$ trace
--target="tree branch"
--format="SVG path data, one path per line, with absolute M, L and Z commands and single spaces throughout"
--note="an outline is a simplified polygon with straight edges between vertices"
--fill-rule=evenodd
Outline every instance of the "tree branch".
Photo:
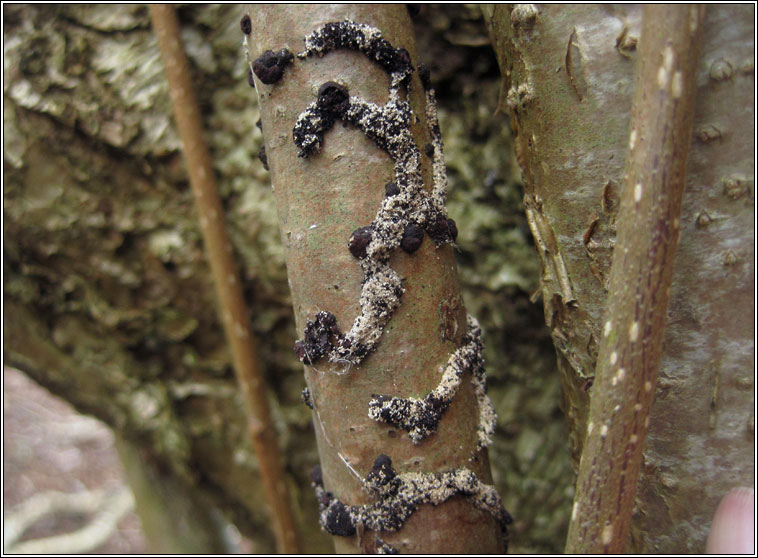
M 192 188 L 222 315 L 224 328 L 231 350 L 234 367 L 249 413 L 249 430 L 258 460 L 266 497 L 271 513 L 279 551 L 283 553 L 298 553 L 299 549 L 292 511 L 274 425 L 271 419 L 263 373 L 259 366 L 237 270 L 232 255 L 232 246 L 228 237 L 209 152 L 203 136 L 202 120 L 190 80 L 189 66 L 180 37 L 179 25 L 172 5 L 151 5 L 151 17 L 160 48 L 170 89 L 177 126 L 183 143 Z
M 444 211 L 444 163 L 428 73 L 419 76 L 412 26 L 404 5 L 313 5 L 305 6 L 255 5 L 249 11 L 251 76 L 257 89 L 266 153 L 277 203 L 298 330 L 305 333 L 295 349 L 305 364 L 323 474 L 314 474 L 323 527 L 334 536 L 339 552 L 390 552 L 390 546 L 403 553 L 502 553 L 501 525 L 508 519 L 492 486 L 485 443 L 495 416 L 481 417 L 489 409 L 480 376 L 476 325 L 468 325 L 459 287 L 451 243 L 458 231 Z
M 622 553 L 626 547 L 650 410 L 654 395 L 661 349 L 667 318 L 666 314 L 676 246 L 679 238 L 681 205 L 694 110 L 695 75 L 704 9 L 697 6 L 645 6 L 642 35 L 638 45 L 640 55 L 635 88 L 625 183 L 618 218 L 618 239 L 614 252 L 606 314 L 600 346 L 586 439 L 581 459 L 575 500 L 566 548 L 566 553 Z

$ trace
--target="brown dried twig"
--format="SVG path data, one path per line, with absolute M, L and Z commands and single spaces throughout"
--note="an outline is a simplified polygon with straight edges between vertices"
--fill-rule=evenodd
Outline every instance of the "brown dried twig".
M 279 449 L 266 395 L 264 376 L 258 362 L 238 274 L 226 229 L 209 153 L 204 139 L 201 116 L 190 80 L 189 66 L 180 37 L 179 26 L 173 5 L 151 5 L 151 17 L 161 52 L 169 85 L 175 118 L 183 146 L 204 240 L 223 319 L 224 328 L 231 350 L 234 367 L 249 413 L 249 427 L 253 446 L 257 455 L 265 494 L 271 513 L 279 551 L 283 553 L 299 553 L 296 530 Z
M 566 548 L 566 553 L 623 553 L 626 547 L 650 410 L 653 401 L 666 319 L 673 264 L 680 228 L 679 222 L 694 109 L 695 76 L 704 10 L 702 6 L 670 5 L 645 6 L 642 35 L 638 45 L 639 55 L 625 181 L 618 218 L 618 238 L 614 253 L 607 307 L 597 365 L 586 438 L 579 471 L 576 494 Z

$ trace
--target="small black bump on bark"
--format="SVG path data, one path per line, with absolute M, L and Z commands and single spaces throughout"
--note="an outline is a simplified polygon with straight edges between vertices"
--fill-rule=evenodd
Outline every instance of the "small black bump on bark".
M 240 26 L 242 31 L 245 35 L 249 35 L 251 33 L 251 29 L 252 29 L 250 16 L 246 13 L 242 18 L 240 22 Z
M 406 252 L 410 254 L 418 250 L 423 241 L 424 235 L 423 229 L 419 226 L 412 223 L 405 228 L 401 242 L 401 248 Z
M 393 468 L 391 459 L 386 454 L 380 454 L 375 460 L 371 470 L 367 477 L 367 481 L 371 482 L 379 486 L 385 485 L 393 479 L 395 478 L 396 474 Z
M 304 341 L 300 340 L 295 342 L 294 351 L 298 359 L 302 362 L 306 364 L 310 364 L 310 361 L 307 356 L 306 346 Z
M 446 217 L 441 214 L 438 214 L 430 220 L 427 225 L 427 231 L 430 237 L 438 244 L 449 242 L 451 238 L 448 223 Z
M 400 190 L 397 184 L 397 183 L 391 181 L 385 184 L 385 193 L 387 197 L 398 195 L 400 192 Z
M 283 74 L 283 69 L 278 66 L 278 58 L 274 52 L 270 50 L 267 50 L 253 62 L 253 70 L 256 76 L 265 84 L 272 84 L 279 80 Z
M 448 217 L 447 222 L 448 230 L 454 242 L 455 240 L 456 242 L 458 235 L 458 229 L 456 223 L 453 219 L 449 218 Z
M 357 229 L 352 233 L 348 243 L 348 248 L 353 256 L 359 259 L 365 258 L 367 254 L 366 250 L 372 239 L 372 231 L 370 226 Z
M 277 58 L 277 63 L 280 67 L 284 68 L 285 67 L 294 60 L 294 54 L 287 49 L 285 48 L 279 50 L 276 54 Z
M 309 407 L 310 409 L 314 409 L 314 407 L 310 391 L 308 387 L 305 387 L 301 392 L 301 398 L 305 405 Z
M 258 153 L 258 157 L 266 171 L 269 171 L 269 169 L 265 147 L 266 146 L 262 145 L 261 146 Z
M 349 512 L 344 504 L 338 500 L 331 504 L 327 512 L 325 529 L 331 534 L 339 536 L 351 536 L 355 534 L 356 530 L 355 526 Z
M 349 106 L 349 94 L 347 88 L 335 82 L 325 82 L 319 89 L 317 104 L 318 108 L 332 114 L 342 114 Z
M 403 71 L 411 66 L 411 60 L 410 53 L 406 49 L 401 47 L 395 50 L 392 71 Z
M 445 402 L 441 399 L 437 397 L 432 396 L 428 396 L 430 397 L 427 397 L 426 402 L 430 405 L 432 409 L 437 410 L 438 410 L 444 406 L 445 406 Z
M 341 335 L 336 323 L 336 317 L 329 312 L 322 311 L 316 314 L 315 321 L 307 320 L 304 335 L 304 339 L 296 341 L 294 346 L 294 350 L 299 359 L 305 364 L 311 364 L 317 360 L 327 355 L 338 342 Z
M 332 492 L 323 492 L 320 496 L 316 496 L 321 509 L 326 509 L 330 504 L 334 498 Z
M 286 49 L 282 49 L 276 53 L 270 50 L 265 51 L 262 55 L 255 60 L 253 64 L 253 71 L 263 84 L 270 85 L 280 80 L 283 74 L 285 67 L 294 59 L 294 55 Z

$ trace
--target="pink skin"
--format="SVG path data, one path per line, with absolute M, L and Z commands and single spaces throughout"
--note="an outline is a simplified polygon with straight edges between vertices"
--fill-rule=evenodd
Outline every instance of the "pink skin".
M 706 554 L 755 554 L 755 500 L 753 488 L 740 487 L 732 490 L 722 499 L 715 514 L 706 545 Z

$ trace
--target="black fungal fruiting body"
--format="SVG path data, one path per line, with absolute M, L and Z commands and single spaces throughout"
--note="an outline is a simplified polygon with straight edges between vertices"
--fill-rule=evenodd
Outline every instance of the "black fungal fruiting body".
M 456 241 L 458 236 L 458 229 L 456 223 L 453 219 L 449 218 L 447 220 L 448 231 L 453 241 Z
M 301 392 L 301 398 L 304 404 L 311 409 L 314 409 L 314 406 L 309 388 L 305 387 Z
M 318 153 L 326 134 L 338 119 L 357 127 L 393 160 L 396 180 L 385 184 L 385 197 L 372 223 L 353 232 L 347 246 L 358 260 L 364 275 L 360 299 L 361 312 L 344 335 L 330 312 L 318 312 L 314 321 L 307 320 L 303 339 L 294 344 L 297 357 L 308 365 L 325 356 L 331 361 L 358 365 L 377 345 L 384 328 L 399 305 L 404 291 L 401 278 L 388 264 L 392 252 L 399 247 L 412 254 L 421 246 L 425 230 L 438 246 L 456 239 L 458 231 L 454 221 L 448 218 L 445 206 L 447 180 L 435 100 L 428 68 L 420 67 L 420 75 L 427 99 L 425 111 L 431 143 L 425 146 L 425 154 L 432 159 L 433 187 L 430 194 L 425 190 L 421 169 L 421 155 L 410 130 L 414 116 L 409 103 L 400 99 L 399 88 L 409 86 L 413 68 L 408 50 L 393 47 L 376 28 L 347 20 L 325 24 L 305 37 L 305 49 L 297 57 L 322 56 L 332 50 L 344 48 L 358 50 L 383 67 L 391 76 L 387 103 L 380 106 L 350 95 L 345 87 L 333 81 L 322 84 L 317 99 L 300 114 L 293 129 L 293 139 L 301 158 Z M 421 504 L 438 505 L 458 493 L 468 498 L 475 506 L 492 514 L 500 523 L 507 546 L 506 525 L 512 521 L 493 486 L 483 484 L 467 467 L 432 473 L 396 473 L 388 456 L 379 455 L 363 484 L 376 501 L 364 506 L 348 506 L 324 489 L 320 467 L 311 474 L 319 506 L 321 527 L 337 536 L 351 536 L 360 531 L 398 531 Z M 479 448 L 490 444 L 496 417 L 486 392 L 479 325 L 469 316 L 469 330 L 460 348 L 450 356 L 439 385 L 422 400 L 376 395 L 369 404 L 369 416 L 407 430 L 416 444 L 436 430 L 444 411 L 448 408 L 466 372 L 471 372 L 473 390 L 479 403 Z M 276 54 L 269 50 L 254 62 L 254 70 L 263 83 L 275 83 L 293 56 L 284 49 Z M 379 553 L 396 553 L 395 549 L 376 538 Z M 311 395 L 304 390 L 304 400 L 313 406 Z
M 394 161 L 396 177 L 394 183 L 385 187 L 386 197 L 370 227 L 371 238 L 364 229 L 362 237 L 354 233 L 348 246 L 353 256 L 360 260 L 364 276 L 361 298 L 361 312 L 345 335 L 345 340 L 328 355 L 330 361 L 357 364 L 363 359 L 358 350 L 364 355 L 372 351 L 378 342 L 384 327 L 399 304 L 403 293 L 402 280 L 387 264 L 392 251 L 400 247 L 411 253 L 418 249 L 423 238 L 423 230 L 440 217 L 443 221 L 444 233 L 432 236 L 437 245 L 451 241 L 444 205 L 446 182 L 436 110 L 427 107 L 429 130 L 433 143 L 430 153 L 433 158 L 435 186 L 431 195 L 425 191 L 421 169 L 420 155 L 411 131 L 413 113 L 409 103 L 400 99 L 399 88 L 408 83 L 413 70 L 409 53 L 405 49 L 392 47 L 376 28 L 348 21 L 328 23 L 305 37 L 305 50 L 297 57 L 322 56 L 333 49 L 346 48 L 358 50 L 390 72 L 391 82 L 387 104 L 380 106 L 350 95 L 344 87 L 334 82 L 326 82 L 319 90 L 317 101 L 310 104 L 299 116 L 293 129 L 293 139 L 301 157 L 308 157 L 318 152 L 324 140 L 324 135 L 338 119 L 356 126 Z M 427 91 L 427 101 L 434 101 Z
M 401 248 L 407 253 L 412 253 L 419 249 L 423 241 L 424 235 L 423 228 L 413 222 L 405 228 L 401 242 Z
M 352 233 L 348 243 L 348 248 L 352 255 L 359 259 L 364 259 L 367 255 L 366 250 L 372 239 L 372 230 L 370 226 L 357 229 Z
M 252 25 L 250 17 L 247 13 L 241 19 L 240 24 L 241 30 L 245 35 L 249 35 L 252 29 Z
M 392 466 L 391 458 L 384 454 L 380 454 L 375 460 L 371 470 L 367 476 L 365 481 L 374 486 L 383 486 L 390 482 L 395 478 L 396 474 Z
M 268 171 L 269 169 L 267 157 L 265 147 L 266 146 L 262 145 L 261 146 L 258 153 L 258 157 L 262 164 L 265 170 Z
M 468 498 L 474 506 L 493 515 L 500 525 L 507 549 L 507 525 L 512 523 L 512 518 L 504 508 L 494 486 L 483 484 L 472 471 L 466 468 L 456 468 L 451 470 L 431 473 L 398 473 L 393 469 L 391 459 L 382 453 L 375 461 L 371 471 L 364 481 L 367 489 L 377 500 L 372 503 L 361 506 L 348 506 L 325 490 L 319 467 L 318 474 L 312 473 L 312 478 L 319 506 L 320 522 L 324 530 L 331 534 L 341 536 L 353 536 L 359 529 L 380 532 L 392 532 L 401 529 L 409 517 L 423 504 L 439 505 L 458 493 Z
M 356 99 L 337 107 L 342 110 L 325 110 L 319 107 L 319 102 L 313 103 L 299 117 L 293 130 L 293 139 L 299 149 L 299 157 L 306 157 L 317 152 L 323 142 L 323 134 L 332 128 L 337 118 L 353 124 L 359 128 L 382 149 L 388 152 L 391 156 L 402 146 L 407 145 L 402 136 L 405 129 L 409 128 L 411 111 L 407 102 L 396 101 L 382 107 L 369 103 L 360 99 Z
M 376 549 L 376 553 L 379 554 L 391 555 L 395 555 L 399 553 L 397 549 L 393 547 L 379 538 L 376 538 L 375 541 Z
M 307 364 L 311 363 L 326 355 L 338 344 L 342 337 L 337 326 L 335 316 L 329 312 L 322 311 L 316 314 L 315 321 L 307 320 L 304 339 L 295 343 L 295 352 L 299 359 Z
M 341 115 L 346 111 L 349 106 L 349 96 L 347 88 L 335 82 L 325 82 L 319 89 L 318 94 L 317 106 L 319 109 L 337 116 Z
M 389 42 L 384 39 L 378 29 L 364 24 L 357 24 L 349 20 L 339 22 L 332 22 L 326 24 L 306 37 L 306 51 L 299 56 L 303 58 L 312 54 L 322 55 L 327 52 L 343 48 L 361 51 L 370 59 L 382 65 L 387 72 L 402 74 L 400 80 L 402 85 L 406 85 L 413 70 L 408 52 L 404 48 L 395 49 Z
M 339 536 L 353 536 L 356 532 L 355 524 L 346 506 L 340 500 L 333 499 L 327 509 L 324 517 L 325 529 L 331 534 Z
M 455 396 L 461 383 L 463 375 L 469 372 L 472 374 L 472 384 L 477 397 L 480 415 L 478 435 L 478 447 L 485 447 L 489 444 L 494 433 L 496 417 L 490 401 L 486 394 L 486 382 L 482 354 L 481 329 L 475 319 L 469 315 L 468 320 L 468 328 L 461 347 L 451 355 L 447 363 L 438 386 L 422 399 L 393 397 L 382 395 L 373 395 L 369 403 L 369 417 L 377 421 L 381 421 L 409 432 L 409 436 L 414 443 L 419 443 L 436 431 L 440 420 Z
M 453 238 L 453 230 L 455 231 L 455 235 L 457 238 L 457 227 L 453 221 L 454 230 L 450 226 L 450 221 L 452 221 L 442 214 L 437 214 L 427 222 L 426 230 L 429 235 L 438 245 L 443 243 L 450 242 Z
M 322 470 L 320 465 L 316 465 L 312 468 L 310 476 L 312 484 L 315 486 L 319 485 L 323 485 L 323 477 Z
M 253 71 L 262 83 L 269 85 L 275 83 L 280 80 L 284 72 L 285 67 L 294 59 L 294 55 L 287 49 L 282 49 L 276 53 L 270 50 L 266 51 L 253 62 Z
M 390 181 L 385 184 L 385 194 L 387 197 L 394 196 L 400 194 L 400 190 L 398 186 L 395 182 Z

